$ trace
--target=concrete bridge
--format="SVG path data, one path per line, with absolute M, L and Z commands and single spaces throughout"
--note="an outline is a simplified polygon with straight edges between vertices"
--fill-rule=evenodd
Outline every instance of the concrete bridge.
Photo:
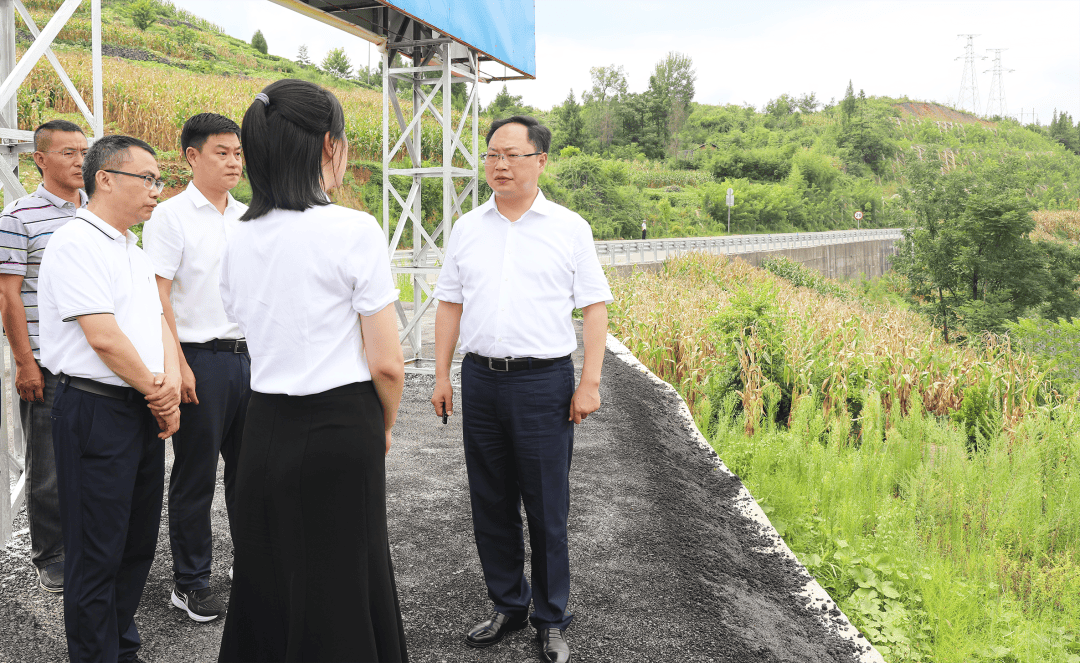
M 872 229 L 801 233 L 790 233 L 671 239 L 596 241 L 596 250 L 602 264 L 613 266 L 617 273 L 623 274 L 634 269 L 655 269 L 667 259 L 693 251 L 738 257 L 756 266 L 766 257 L 782 255 L 813 269 L 830 278 L 879 277 L 891 268 L 890 257 L 896 253 L 896 246 L 902 235 L 901 229 Z

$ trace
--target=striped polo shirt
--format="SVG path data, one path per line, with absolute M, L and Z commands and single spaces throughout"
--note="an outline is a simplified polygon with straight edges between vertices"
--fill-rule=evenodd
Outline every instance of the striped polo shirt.
M 43 252 L 53 232 L 74 217 L 78 208 L 72 203 L 49 193 L 42 183 L 35 192 L 20 199 L 6 209 L 0 219 L 0 274 L 17 274 L 23 276 L 21 296 L 25 308 L 29 338 L 34 357 L 40 361 L 38 313 L 38 274 Z M 88 201 L 85 191 L 80 190 L 81 207 L 85 207 Z

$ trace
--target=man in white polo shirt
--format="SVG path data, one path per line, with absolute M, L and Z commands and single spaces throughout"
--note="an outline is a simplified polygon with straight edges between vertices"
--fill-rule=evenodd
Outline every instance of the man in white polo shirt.
M 80 126 L 65 120 L 53 120 L 40 125 L 34 132 L 34 160 L 43 180 L 35 192 L 16 201 L 0 219 L 0 312 L 15 364 L 15 385 L 20 396 L 19 413 L 26 442 L 27 508 L 31 543 L 31 560 L 38 572 L 39 586 L 47 592 L 62 592 L 64 558 L 50 415 L 57 377 L 40 365 L 38 298 L 38 275 L 42 256 L 53 232 L 71 220 L 78 209 L 86 206 L 87 198 L 83 191 L 82 166 L 87 150 L 87 140 Z
M 591 228 L 581 216 L 544 198 L 537 181 L 546 164 L 551 132 L 531 117 L 516 116 L 491 123 L 484 171 L 494 196 L 455 223 L 434 295 L 439 301 L 435 328 L 436 383 L 431 401 L 438 416 L 452 411 L 451 360 L 459 335 L 465 356 L 461 377 L 464 446 L 476 543 L 494 613 L 468 630 L 464 642 L 471 647 L 487 647 L 530 622 L 536 629 L 543 661 L 568 663 L 571 653 L 563 633 L 573 618 L 567 607 L 570 586 L 567 529 L 573 427 L 599 408 L 599 384 L 606 341 L 607 305 L 614 299 L 595 253 Z M 584 356 L 580 385 L 574 388 L 574 367 L 569 355 L 578 347 L 571 316 L 573 308 L 582 308 Z M 524 573 L 524 547 L 520 509 L 523 502 L 528 520 L 531 549 L 531 586 Z
M 134 617 L 154 557 L 163 496 L 164 440 L 179 429 L 180 375 L 173 336 L 163 316 L 152 266 L 128 228 L 150 218 L 162 186 L 153 148 L 140 140 L 125 136 L 107 136 L 96 141 L 84 159 L 83 174 L 89 205 L 53 235 L 41 266 L 39 282 L 40 332 L 43 364 L 59 378 L 52 414 L 65 558 L 64 616 L 69 656 L 71 663 L 137 662 L 140 640 Z
M 182 429 L 173 437 L 174 461 L 168 489 L 169 532 L 173 561 L 174 586 L 170 601 L 198 623 L 212 621 L 225 612 L 225 605 L 210 589 L 212 553 L 211 507 L 215 490 L 219 452 L 224 460 L 224 490 L 226 509 L 232 523 L 236 470 L 250 390 L 250 357 L 239 326 L 226 318 L 220 294 L 220 262 L 226 240 L 238 226 L 247 206 L 235 200 L 229 192 L 239 181 L 242 171 L 240 128 L 235 122 L 219 114 L 203 113 L 188 119 L 182 130 L 179 144 L 192 170 L 192 180 L 184 191 L 159 205 L 143 230 L 143 244 L 155 268 L 161 302 L 171 329 L 179 341 L 178 354 L 182 379 Z

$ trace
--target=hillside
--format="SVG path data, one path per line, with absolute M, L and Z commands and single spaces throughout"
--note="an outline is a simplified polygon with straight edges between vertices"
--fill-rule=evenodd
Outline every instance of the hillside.
M 594 94 L 584 103 L 537 112 L 555 131 L 550 166 L 541 183 L 550 197 L 574 207 L 593 224 L 596 238 L 634 237 L 645 219 L 652 237 L 724 234 L 727 226 L 726 189 L 736 190 L 731 222 L 732 233 L 807 231 L 856 227 L 854 211 L 862 211 L 864 227 L 902 226 L 910 215 L 903 193 L 909 167 L 933 162 L 945 171 L 976 168 L 993 161 L 1020 159 L 1028 180 L 1019 183 L 1036 209 L 1075 209 L 1080 188 L 1080 157 L 1050 137 L 1044 127 L 1022 126 L 1011 120 L 991 122 L 933 103 L 856 96 L 828 106 L 781 94 L 762 109 L 692 103 L 678 130 L 663 141 L 646 94 L 619 93 L 599 102 Z M 345 107 L 353 170 L 345 188 L 336 194 L 340 202 L 381 215 L 381 94 L 363 81 L 338 79 L 310 66 L 260 52 L 247 43 L 224 34 L 214 24 L 157 0 L 157 19 L 143 31 L 134 26 L 131 0 L 104 0 L 103 23 L 106 130 L 140 136 L 160 150 L 171 192 L 186 182 L 187 168 L 178 157 L 176 140 L 185 118 L 209 109 L 239 120 L 256 92 L 271 81 L 286 76 L 303 77 L 334 89 Z M 85 123 L 47 63 L 40 62 L 18 95 L 20 127 L 29 129 L 54 116 Z M 85 6 L 61 33 L 55 49 L 85 98 L 90 98 L 89 7 Z M 41 27 L 62 0 L 29 0 L 26 4 Z M 431 196 L 425 195 L 424 215 L 433 228 L 441 199 L 434 181 Z M 424 158 L 436 156 L 442 134 L 433 127 L 424 133 Z M 515 97 L 499 95 L 484 115 L 515 112 Z M 25 156 L 22 177 L 32 187 L 37 173 Z

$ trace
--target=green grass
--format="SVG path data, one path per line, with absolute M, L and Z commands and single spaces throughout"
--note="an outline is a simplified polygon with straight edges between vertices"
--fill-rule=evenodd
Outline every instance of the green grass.
M 894 412 L 888 429 L 877 394 L 865 393 L 861 444 L 848 443 L 844 428 L 831 425 L 809 398 L 796 408 L 790 427 L 766 426 L 747 437 L 741 417 L 722 417 L 709 442 L 759 501 L 788 545 L 888 661 L 1055 661 L 1080 662 L 1080 567 L 1077 555 L 1080 544 L 1080 414 L 1074 407 L 1026 419 L 1015 436 L 997 435 L 969 456 L 965 435 L 951 425 L 916 410 L 903 417 Z

